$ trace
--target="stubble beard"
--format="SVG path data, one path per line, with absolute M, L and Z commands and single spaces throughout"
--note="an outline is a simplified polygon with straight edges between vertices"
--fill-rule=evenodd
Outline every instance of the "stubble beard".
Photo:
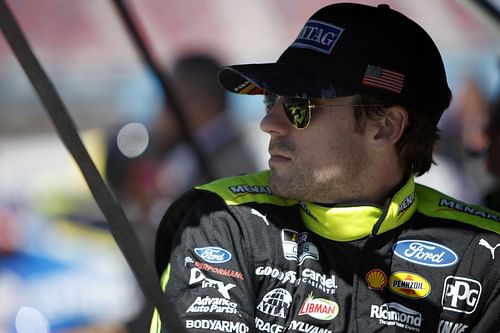
M 302 201 L 330 204 L 352 202 L 356 201 L 363 193 L 363 185 L 368 181 L 365 172 L 366 166 L 369 161 L 363 153 L 353 153 L 347 150 L 341 152 L 337 152 L 337 161 L 340 161 L 336 166 L 327 164 L 323 167 L 315 167 L 309 163 L 293 161 L 293 169 L 284 171 L 271 168 L 271 175 L 269 181 L 269 185 L 273 194 L 282 197 Z

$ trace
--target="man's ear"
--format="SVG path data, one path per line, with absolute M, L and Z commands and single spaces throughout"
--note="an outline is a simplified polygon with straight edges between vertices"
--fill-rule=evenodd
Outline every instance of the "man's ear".
M 407 110 L 401 106 L 397 105 L 395 106 L 387 107 L 384 114 L 379 119 L 375 121 L 375 125 L 376 129 L 373 138 L 376 144 L 382 146 L 395 145 L 398 140 L 400 139 L 409 123 L 409 118 Z

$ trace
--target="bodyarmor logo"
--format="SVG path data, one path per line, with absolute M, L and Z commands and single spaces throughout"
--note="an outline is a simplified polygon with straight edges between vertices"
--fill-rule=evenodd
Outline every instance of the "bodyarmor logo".
M 458 261 L 458 257 L 454 251 L 442 245 L 428 241 L 420 240 L 405 240 L 401 241 L 398 241 L 393 247 L 394 254 L 403 259 L 410 262 L 426 266 L 437 267 L 444 267 L 452 265 Z
M 326 54 L 330 54 L 335 44 L 338 40 L 344 29 L 328 23 L 316 20 L 309 20 L 305 25 L 294 42 L 290 47 L 306 48 L 321 52 Z
M 470 314 L 475 311 L 480 299 L 482 288 L 481 284 L 475 280 L 467 278 L 454 276 L 449 276 L 445 279 L 442 300 L 443 309 L 455 312 Z
M 319 253 L 316 245 L 309 241 L 308 240 L 308 233 L 306 232 L 299 233 L 296 231 L 288 229 L 282 229 L 282 243 L 284 255 L 287 260 L 298 261 L 298 265 L 300 265 L 307 259 L 319 260 Z
M 438 333 L 465 333 L 468 328 L 468 325 L 461 323 L 457 323 L 444 320 L 440 320 L 439 326 L 438 329 Z
M 278 288 L 272 290 L 265 294 L 260 303 L 258 304 L 257 309 L 263 313 L 276 317 L 285 318 L 292 301 L 292 297 L 290 293 L 286 290 L 282 288 Z
M 409 330 L 419 332 L 421 327 L 422 319 L 422 315 L 418 312 L 408 308 L 398 303 L 392 302 L 379 305 L 372 305 L 370 317 L 373 318 L 379 319 L 379 323 L 383 325 L 395 326 Z

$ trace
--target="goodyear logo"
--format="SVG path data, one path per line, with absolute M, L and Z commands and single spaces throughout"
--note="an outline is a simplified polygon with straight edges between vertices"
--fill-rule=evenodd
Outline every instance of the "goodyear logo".
M 409 298 L 419 299 L 428 296 L 431 290 L 431 286 L 427 279 L 418 274 L 407 272 L 402 271 L 391 274 L 389 281 L 389 288 L 393 293 Z

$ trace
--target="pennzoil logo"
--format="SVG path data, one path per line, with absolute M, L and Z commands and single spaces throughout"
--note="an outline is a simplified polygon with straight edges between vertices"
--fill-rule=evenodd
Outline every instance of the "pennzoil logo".
M 300 308 L 298 315 L 300 316 L 307 315 L 313 318 L 320 320 L 331 320 L 338 316 L 339 311 L 339 307 L 337 303 L 333 301 L 323 298 L 315 298 L 311 293 L 304 301 Z
M 413 273 L 401 271 L 399 272 L 392 273 L 389 279 L 389 288 L 393 293 L 409 298 L 417 299 L 424 298 L 429 295 L 431 290 L 431 286 L 429 282 L 425 278 L 420 275 Z
M 387 277 L 385 273 L 382 270 L 378 269 L 372 269 L 366 274 L 365 279 L 369 289 L 378 290 L 382 290 L 387 284 Z

